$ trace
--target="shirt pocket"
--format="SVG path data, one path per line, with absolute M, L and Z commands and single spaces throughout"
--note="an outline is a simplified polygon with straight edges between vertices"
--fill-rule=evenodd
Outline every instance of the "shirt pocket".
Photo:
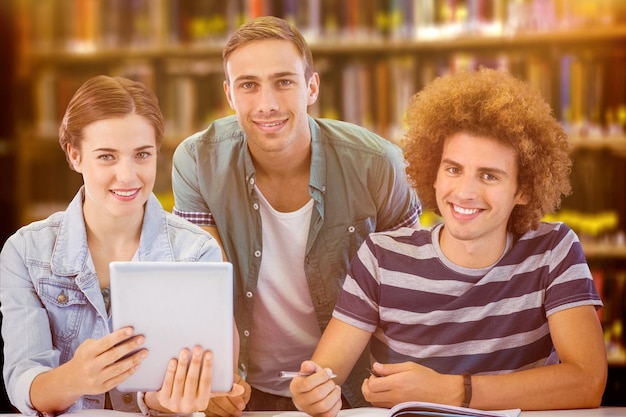
M 72 341 L 77 338 L 79 334 L 81 321 L 87 304 L 87 300 L 80 288 L 72 283 L 66 283 L 48 279 L 44 279 L 39 282 L 38 292 L 47 312 L 50 323 L 54 345 L 63 353 L 70 347 Z
M 326 252 L 329 260 L 330 274 L 343 282 L 351 260 L 356 254 L 359 248 L 370 233 L 374 231 L 374 219 L 370 217 L 364 219 L 341 225 L 330 228 L 323 232 L 325 242 Z

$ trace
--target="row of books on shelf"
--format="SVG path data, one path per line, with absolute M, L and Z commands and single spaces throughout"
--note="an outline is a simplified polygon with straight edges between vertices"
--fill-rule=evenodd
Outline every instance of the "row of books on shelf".
M 569 225 L 582 236 L 598 239 L 620 230 L 626 230 L 626 195 L 622 192 L 616 190 L 626 190 L 626 154 L 605 149 L 576 149 L 572 154 L 573 165 L 570 176 L 572 188 L 572 193 L 563 200 L 558 215 L 560 219 Z M 620 244 L 624 246 L 623 235 Z
M 626 153 L 621 152 L 606 148 L 580 148 L 574 150 L 571 155 L 573 164 L 570 176 L 572 191 L 570 195 L 564 197 L 559 210 L 555 213 L 545 216 L 545 220 L 554 221 L 562 221 L 571 227 L 578 235 L 588 256 L 611 257 L 626 257 L 626 195 L 616 190 L 626 190 Z
M 583 27 L 620 25 L 626 23 L 626 4 L 619 0 L 348 0 L 344 1 L 326 0 L 124 0 L 27 0 L 19 3 L 22 26 L 36 48 L 65 48 L 77 51 L 90 51 L 98 48 L 155 46 L 165 44 L 192 44 L 199 45 L 223 42 L 230 33 L 243 22 L 261 15 L 279 16 L 295 23 L 310 41 L 318 39 L 425 39 L 471 35 L 509 35 L 526 31 L 549 31 L 575 29 Z
M 624 137 L 626 126 L 626 76 L 621 69 L 626 67 L 626 49 L 616 49 L 609 53 L 592 55 L 583 50 L 576 53 L 566 53 L 555 63 L 553 58 L 530 52 L 479 54 L 457 53 L 418 58 L 414 55 L 400 54 L 387 57 L 355 56 L 342 61 L 324 56 L 315 59 L 315 66 L 321 77 L 320 93 L 317 103 L 312 106 L 311 112 L 314 116 L 346 120 L 366 127 L 393 141 L 400 141 L 404 132 L 403 113 L 412 96 L 435 77 L 462 70 L 475 70 L 482 66 L 504 69 L 527 81 L 541 92 L 571 135 L 579 138 Z M 223 91 L 223 70 L 221 58 L 187 58 L 165 57 L 157 59 L 126 59 L 121 58 L 99 65 L 49 67 L 35 73 L 35 94 L 33 98 L 35 129 L 40 136 L 54 136 L 66 106 L 74 92 L 83 81 L 96 74 L 121 75 L 144 82 L 156 91 L 166 118 L 168 135 L 180 138 L 203 128 L 214 119 L 231 113 Z
M 140 61 L 127 61 L 112 66 L 98 67 L 88 66 L 79 69 L 65 70 L 57 68 L 47 68 L 38 72 L 35 80 L 32 100 L 24 100 L 21 125 L 38 139 L 55 139 L 65 110 L 73 94 L 87 79 L 100 74 L 125 77 L 142 82 L 156 92 L 166 123 L 165 142 L 178 142 L 188 135 L 206 127 L 212 120 L 232 113 L 223 91 L 224 76 L 221 61 L 170 59 L 164 66 L 163 73 L 159 73 L 152 62 Z
M 615 50 L 607 54 L 591 54 L 587 52 L 580 54 L 566 54 L 561 57 L 560 64 L 560 86 L 559 93 L 560 117 L 570 128 L 570 133 L 579 135 L 596 136 L 606 135 L 606 133 L 596 128 L 600 126 L 609 127 L 608 134 L 623 134 L 619 128 L 626 126 L 626 78 L 622 70 L 626 64 L 626 50 Z M 618 131 L 613 130 L 617 125 Z

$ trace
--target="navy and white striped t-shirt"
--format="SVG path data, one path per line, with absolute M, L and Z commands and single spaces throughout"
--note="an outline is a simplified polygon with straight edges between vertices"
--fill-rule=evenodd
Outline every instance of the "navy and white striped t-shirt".
M 505 373 L 544 365 L 557 361 L 549 331 L 547 316 L 562 310 L 583 305 L 602 306 L 577 236 L 569 227 L 562 223 L 541 223 L 538 229 L 525 234 L 492 266 L 482 269 L 463 268 L 453 264 L 444 256 L 439 245 L 440 224 L 429 230 L 401 229 L 396 231 L 371 234 L 358 251 L 337 302 L 333 317 L 374 334 L 371 343 L 371 353 L 374 359 L 382 363 L 417 362 L 441 373 L 458 374 Z

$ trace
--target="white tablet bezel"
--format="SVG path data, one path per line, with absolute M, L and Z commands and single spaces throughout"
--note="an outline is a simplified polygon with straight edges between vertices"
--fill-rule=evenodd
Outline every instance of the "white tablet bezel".
M 213 352 L 212 392 L 228 392 L 232 389 L 234 374 L 233 342 L 234 338 L 233 307 L 233 282 L 232 265 L 227 262 L 135 262 L 110 262 L 111 310 L 113 330 L 132 325 L 136 333 L 145 335 L 145 347 L 149 353 L 136 372 L 118 386 L 118 390 L 126 392 L 137 391 L 158 391 L 161 387 L 168 362 L 172 358 L 176 358 L 183 347 L 191 348 L 196 344 Z

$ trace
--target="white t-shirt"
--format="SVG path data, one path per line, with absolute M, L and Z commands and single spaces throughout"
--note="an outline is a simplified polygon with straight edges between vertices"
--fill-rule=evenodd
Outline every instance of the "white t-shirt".
M 310 200 L 301 208 L 293 212 L 286 213 L 275 211 L 257 188 L 260 202 L 260 212 L 262 223 L 262 236 L 263 250 L 253 312 L 253 321 L 250 345 L 250 361 L 246 380 L 252 386 L 262 391 L 277 395 L 290 397 L 289 386 L 290 381 L 278 378 L 280 370 L 298 371 L 303 360 L 310 359 L 322 334 L 316 319 L 303 267 L 307 239 L 314 202 Z

